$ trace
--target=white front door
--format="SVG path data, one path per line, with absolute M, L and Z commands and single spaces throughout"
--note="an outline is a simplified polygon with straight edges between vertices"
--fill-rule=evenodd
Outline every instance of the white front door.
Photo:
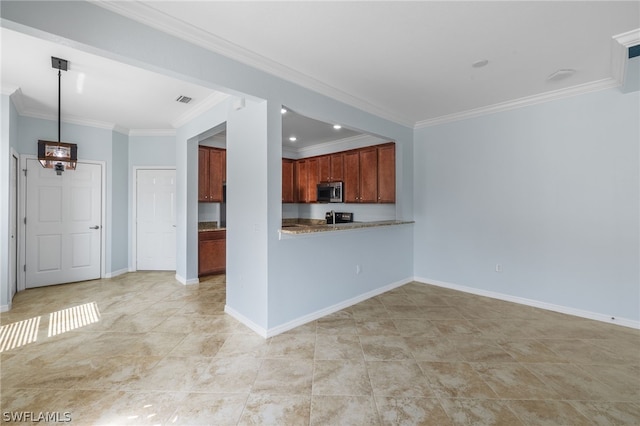
M 26 288 L 101 278 L 101 238 L 102 166 L 98 164 L 78 163 L 76 170 L 66 170 L 59 177 L 53 169 L 44 169 L 36 159 L 27 159 L 26 192 Z
M 165 170 L 139 169 L 136 174 L 136 270 L 176 270 L 176 221 L 175 216 L 176 212 L 175 197 L 176 187 L 175 180 L 176 174 L 175 170 Z

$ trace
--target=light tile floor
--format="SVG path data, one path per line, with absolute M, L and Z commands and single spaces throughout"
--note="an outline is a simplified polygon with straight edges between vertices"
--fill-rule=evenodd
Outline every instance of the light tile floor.
M 70 414 L 73 424 L 135 425 L 154 424 L 181 425 L 288 425 L 465 424 L 640 425 L 640 331 L 503 302 L 418 283 L 409 284 L 280 335 L 265 340 L 223 312 L 225 300 L 224 276 L 210 277 L 196 286 L 185 287 L 174 281 L 173 273 L 150 272 L 128 274 L 116 278 L 30 290 L 17 294 L 12 311 L 1 315 L 2 331 L 0 349 L 2 422 L 10 415 Z M 10 339 L 17 332 L 23 339 Z

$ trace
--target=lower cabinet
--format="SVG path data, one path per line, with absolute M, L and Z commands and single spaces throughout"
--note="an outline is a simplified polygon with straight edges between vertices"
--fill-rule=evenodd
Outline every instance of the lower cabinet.
M 226 269 L 226 230 L 219 230 L 217 231 L 205 231 L 199 232 L 198 275 L 200 276 L 224 273 Z

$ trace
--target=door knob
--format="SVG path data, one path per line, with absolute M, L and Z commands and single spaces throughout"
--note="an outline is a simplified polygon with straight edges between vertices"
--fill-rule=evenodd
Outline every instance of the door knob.
M 96 225 L 97 226 L 89 227 L 89 229 L 100 229 L 100 226 Z

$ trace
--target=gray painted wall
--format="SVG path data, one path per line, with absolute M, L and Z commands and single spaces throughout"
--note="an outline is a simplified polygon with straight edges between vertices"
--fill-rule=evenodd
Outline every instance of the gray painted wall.
M 617 88 L 415 131 L 415 275 L 422 278 L 550 303 L 579 310 L 638 321 L 640 317 L 639 185 L 640 97 L 638 92 L 624 95 Z M 503 264 L 503 273 L 495 272 L 496 263 Z
M 107 206 L 111 211 L 111 250 L 110 263 L 107 264 L 107 271 L 111 274 L 117 275 L 128 271 L 129 267 L 129 200 L 128 196 L 129 188 L 128 169 L 129 171 L 129 140 L 128 136 L 118 132 L 113 132 L 112 135 L 111 178 L 109 182 L 112 189 L 112 200 L 111 204 Z
M 16 149 L 17 145 L 17 116 L 15 108 L 12 103 L 9 95 L 1 94 L 0 99 L 0 197 L 3 206 L 8 206 L 8 202 L 10 198 L 10 174 L 11 148 Z M 9 284 L 10 277 L 9 254 L 11 241 L 10 234 L 10 216 L 8 207 L 0 209 L 0 311 L 4 311 L 8 310 L 11 304 L 11 292 Z
M 176 163 L 176 136 L 153 136 L 131 135 L 128 137 L 129 163 L 129 167 L 156 166 L 160 166 L 175 167 Z

